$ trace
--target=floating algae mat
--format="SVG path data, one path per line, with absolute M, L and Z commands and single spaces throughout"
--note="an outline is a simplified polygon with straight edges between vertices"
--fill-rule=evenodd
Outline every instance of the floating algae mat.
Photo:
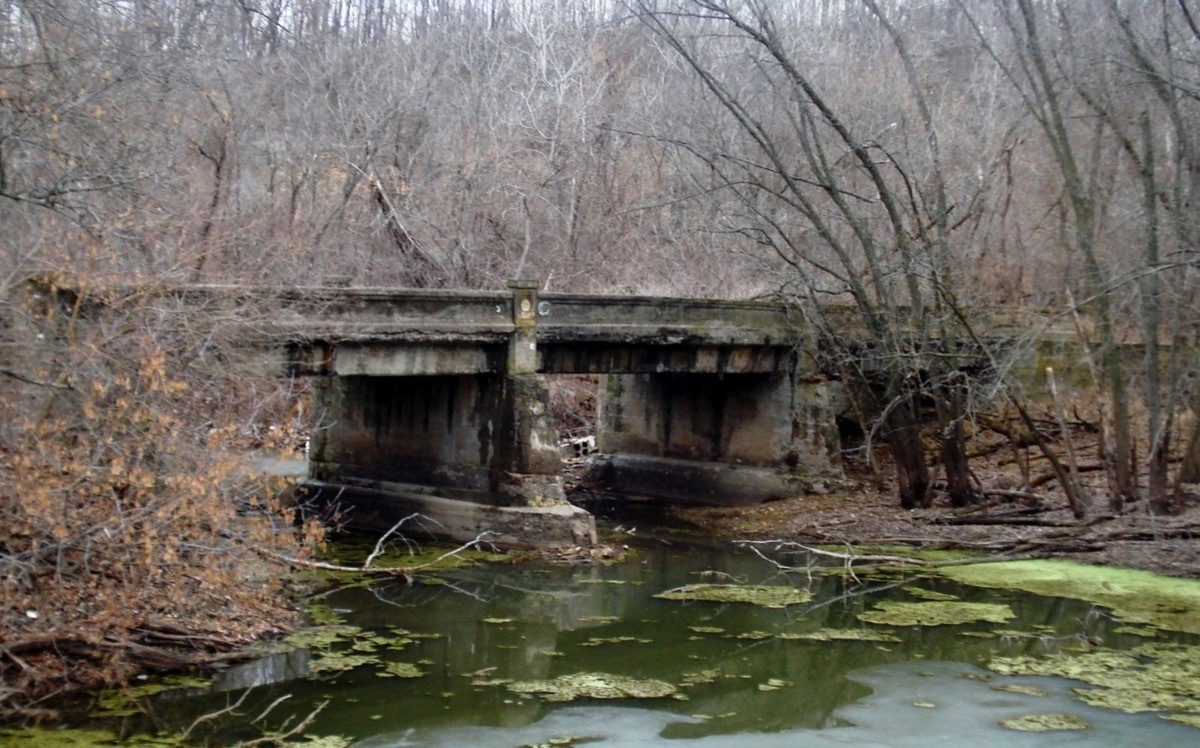
M 737 603 L 746 603 L 771 608 L 780 608 L 809 602 L 812 598 L 811 592 L 788 586 L 775 585 L 693 584 L 662 592 L 655 596 L 664 599 L 674 600 Z
M 924 626 L 955 625 L 978 622 L 1004 623 L 1015 616 L 1009 605 L 940 600 L 919 602 L 882 601 L 872 610 L 859 614 L 859 619 L 865 622 L 898 626 Z
M 302 739 L 366 748 L 408 745 L 485 748 L 552 745 L 752 748 L 839 745 L 927 746 L 932 743 L 1050 746 L 1074 739 L 1092 745 L 1187 745 L 1200 735 L 1184 664 L 1200 660 L 1200 638 L 1162 628 L 1171 606 L 1157 605 L 1154 620 L 1125 604 L 1119 621 L 1096 613 L 1095 598 L 962 583 L 946 574 L 899 568 L 875 577 L 780 570 L 749 551 L 719 544 L 659 543 L 640 527 L 632 557 L 608 566 L 569 564 L 470 564 L 437 572 L 444 585 L 410 584 L 399 578 L 358 579 L 322 589 L 311 617 L 314 625 L 261 648 L 262 658 L 217 672 L 209 689 L 179 688 L 119 704 L 121 717 L 71 717 L 70 726 L 104 735 L 144 735 L 168 743 L 194 723 L 194 744 L 237 745 L 298 724 L 316 712 Z M 1095 727 L 1082 731 L 1023 732 L 1013 728 L 1064 725 L 1046 715 L 1069 715 Z M 43 740 L 0 735 L 0 747 L 54 745 Z M 1125 712 L 1138 689 L 1157 695 L 1140 703 L 1156 711 Z M 1098 592 L 1124 591 L 1130 583 L 1106 578 Z M 1066 659 L 1103 651 L 1108 659 Z M 202 721 L 242 699 L 238 709 Z M 423 546 L 423 558 L 444 552 Z M 1098 674 L 1080 680 L 1084 666 Z M 1090 643 L 1091 653 L 1069 651 Z
M 834 641 L 854 641 L 884 643 L 900 643 L 901 639 L 893 633 L 888 631 L 864 629 L 823 629 L 815 632 L 798 634 L 780 634 L 778 638 L 829 642 Z
M 1082 681 L 1095 688 L 1077 688 L 1076 693 L 1085 703 L 1131 713 L 1157 711 L 1175 712 L 1186 721 L 1200 718 L 1200 647 L 1168 644 L 1147 643 L 1128 651 L 1104 649 L 1080 653 L 1057 653 L 1052 655 L 993 658 L 988 664 L 988 668 L 1000 673 L 1019 675 L 1051 675 Z
M 1091 728 L 1090 724 L 1076 716 L 1069 714 L 1050 713 L 1052 714 L 1034 714 L 1002 720 L 998 723 L 1006 729 L 1029 732 L 1044 732 L 1068 730 L 1086 730 Z
M 1049 597 L 1071 598 L 1103 605 L 1111 609 L 1117 617 L 1126 622 L 1147 624 L 1175 631 L 1200 635 L 1200 581 L 1162 576 L 1140 571 L 1094 566 L 1059 560 L 1025 560 L 946 567 L 940 571 L 946 577 L 969 585 L 1014 590 L 1022 590 Z
M 678 689 L 673 685 L 659 680 L 634 678 L 626 676 L 603 673 L 580 673 L 560 676 L 552 680 L 527 681 L 510 683 L 506 687 L 514 693 L 537 694 L 545 701 L 564 702 L 583 698 L 600 699 L 650 699 L 668 697 L 676 694 Z

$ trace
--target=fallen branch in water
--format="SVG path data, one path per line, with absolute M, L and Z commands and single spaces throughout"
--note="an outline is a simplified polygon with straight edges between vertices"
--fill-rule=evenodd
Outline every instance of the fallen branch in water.
M 491 531 L 483 531 L 467 542 L 439 556 L 435 559 L 420 565 L 404 567 L 377 567 L 369 565 L 381 554 L 380 549 L 384 541 L 406 521 L 419 515 L 411 515 L 401 520 L 388 531 L 377 543 L 375 549 L 361 566 L 351 566 L 304 559 L 299 559 L 263 549 L 255 549 L 261 555 L 295 567 L 341 572 L 401 577 L 410 582 L 416 573 L 436 565 L 467 550 L 475 548 L 484 543 L 487 537 L 499 534 Z
M 1013 560 L 1021 556 L 1013 553 L 1003 552 L 983 557 L 938 560 L 932 561 L 909 557 L 883 554 L 858 554 L 851 551 L 844 553 L 826 550 L 790 541 L 774 540 L 755 541 L 751 540 L 741 540 L 734 543 L 749 548 L 758 556 L 782 571 L 806 571 L 811 572 L 812 564 L 802 567 L 790 567 L 766 556 L 757 546 L 772 545 L 777 549 L 799 549 L 809 554 L 843 560 L 846 573 L 857 581 L 852 568 L 854 563 L 911 565 L 921 568 L 934 568 Z
M 757 541 L 743 540 L 735 543 L 749 547 L 759 555 L 766 559 L 755 546 L 760 545 L 775 544 L 776 548 L 795 547 L 813 555 L 828 557 L 850 562 L 861 561 L 872 563 L 889 563 L 912 564 L 922 566 L 929 565 L 925 561 L 909 557 L 875 554 L 856 554 L 852 552 L 844 553 L 829 551 L 794 542 L 775 540 Z M 795 570 L 775 562 L 771 561 L 782 569 L 787 570 Z

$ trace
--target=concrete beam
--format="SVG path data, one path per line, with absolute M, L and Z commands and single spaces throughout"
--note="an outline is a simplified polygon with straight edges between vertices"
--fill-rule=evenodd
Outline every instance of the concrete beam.
M 455 497 L 434 494 L 427 489 L 383 482 L 364 484 L 337 484 L 309 481 L 305 489 L 315 501 L 337 499 L 339 505 L 353 507 L 346 516 L 349 529 L 379 534 L 388 531 L 401 519 L 415 513 L 420 517 L 403 529 L 407 537 L 425 536 L 464 542 L 479 538 L 485 543 L 507 548 L 553 548 L 592 547 L 597 541 L 594 519 L 587 511 L 567 504 L 545 507 L 520 507 L 500 506 L 488 503 L 486 497 L 460 493 Z

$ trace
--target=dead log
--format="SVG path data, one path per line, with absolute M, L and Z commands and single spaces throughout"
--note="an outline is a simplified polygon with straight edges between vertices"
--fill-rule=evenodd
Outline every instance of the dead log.
M 1031 489 L 1036 488 L 1049 482 L 1056 479 L 1057 475 L 1053 472 L 1046 472 L 1038 475 L 1031 479 L 1029 487 Z M 1081 473 L 1098 471 L 1104 469 L 1103 463 L 1084 463 L 1077 465 L 1077 471 Z
M 1013 516 L 1015 513 L 1003 515 L 971 516 L 941 518 L 935 521 L 936 524 L 956 526 L 966 525 L 995 526 L 1026 526 L 1049 527 L 1083 527 L 1087 525 L 1071 520 L 1050 520 L 1024 516 Z

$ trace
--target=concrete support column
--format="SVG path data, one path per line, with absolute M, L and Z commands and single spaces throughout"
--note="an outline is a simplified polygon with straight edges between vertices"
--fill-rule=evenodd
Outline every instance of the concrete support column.
M 551 410 L 548 385 L 538 374 L 537 330 L 539 280 L 513 280 L 508 282 L 512 295 L 512 311 L 515 330 L 510 340 L 501 402 L 498 412 L 501 424 L 492 465 L 492 489 L 510 499 L 518 506 L 547 506 L 567 504 L 560 474 L 561 462 L 557 444 L 558 436 Z
M 516 506 L 547 506 L 567 504 L 560 473 L 561 465 L 557 431 L 550 405 L 548 384 L 537 374 L 504 376 L 502 398 L 499 409 L 500 427 L 494 440 L 495 454 L 491 466 L 491 488 Z

